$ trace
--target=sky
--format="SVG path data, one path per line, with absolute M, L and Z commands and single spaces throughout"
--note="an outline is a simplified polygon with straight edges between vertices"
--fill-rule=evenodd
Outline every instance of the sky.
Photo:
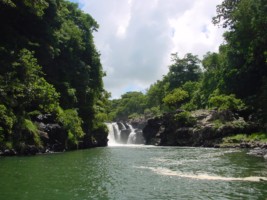
M 144 92 L 148 89 L 150 85 L 161 79 L 168 71 L 168 66 L 171 64 L 170 55 L 177 52 L 180 59 L 187 53 L 191 53 L 198 56 L 201 59 L 208 51 L 217 52 L 219 45 L 223 43 L 223 39 L 222 35 L 224 30 L 212 24 L 212 17 L 216 15 L 216 5 L 220 4 L 223 0 L 72 0 L 70 1 L 78 3 L 80 8 L 86 13 L 88 13 L 96 20 L 100 27 L 94 34 L 94 39 L 97 49 L 101 54 L 101 61 L 103 69 L 108 75 L 103 79 L 105 89 L 112 94 L 112 98 L 120 98 L 121 95 L 129 91 L 140 91 Z

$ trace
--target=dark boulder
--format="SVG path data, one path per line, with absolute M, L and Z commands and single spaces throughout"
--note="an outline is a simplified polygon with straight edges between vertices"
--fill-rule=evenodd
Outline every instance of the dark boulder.
M 27 145 L 25 149 L 24 150 L 23 155 L 36 155 L 39 151 L 39 149 L 34 145 Z
M 17 155 L 17 152 L 13 149 L 5 149 L 3 153 L 4 156 L 13 156 Z

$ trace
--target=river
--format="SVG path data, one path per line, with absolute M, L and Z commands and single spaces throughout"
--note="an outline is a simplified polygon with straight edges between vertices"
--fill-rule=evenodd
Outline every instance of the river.
M 155 200 L 176 199 L 250 199 L 267 199 L 267 161 L 262 158 L 248 155 L 243 150 L 227 149 L 198 148 L 159 147 L 139 145 L 123 145 L 103 148 L 99 148 L 54 154 L 33 156 L 29 157 L 0 157 L 0 200 L 80 200 L 95 199 L 134 200 L 151 199 Z

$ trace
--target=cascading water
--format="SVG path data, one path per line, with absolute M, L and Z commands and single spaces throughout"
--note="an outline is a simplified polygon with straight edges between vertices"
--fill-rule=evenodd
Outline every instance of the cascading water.
M 105 125 L 107 125 L 109 133 L 108 134 L 108 140 L 110 144 L 112 144 L 116 143 L 114 130 L 113 125 L 112 123 L 108 123 Z
M 121 130 L 120 132 L 118 124 L 114 122 L 115 123 L 112 123 L 114 134 L 115 132 L 115 144 L 118 143 L 120 143 L 121 139 Z
M 139 131 L 134 129 L 131 124 L 125 124 L 121 122 L 114 122 L 112 123 L 107 123 L 107 126 L 109 131 L 108 138 L 109 142 L 108 143 L 109 145 L 128 144 L 144 144 L 144 140 L 142 135 L 142 131 L 140 129 Z
M 127 129 L 125 125 L 122 123 L 121 122 L 122 130 L 126 130 Z
M 127 141 L 127 144 L 135 144 L 136 138 L 136 134 L 135 129 L 133 129 L 132 125 L 128 124 L 127 124 L 129 127 L 131 131 Z
M 119 144 L 120 138 L 120 131 L 118 126 L 117 123 L 106 123 L 107 126 L 109 131 L 108 136 L 108 141 L 110 142 L 108 142 L 110 145 Z

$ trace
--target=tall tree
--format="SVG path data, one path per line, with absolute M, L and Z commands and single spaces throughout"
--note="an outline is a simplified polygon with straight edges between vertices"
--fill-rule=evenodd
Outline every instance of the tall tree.
M 267 26 L 267 14 L 266 0 L 235 0 L 237 1 L 224 0 L 222 4 L 217 7 L 217 16 L 212 20 L 216 24 L 223 24 L 224 27 L 228 27 L 229 31 L 225 33 L 224 37 L 227 43 L 227 55 L 224 70 L 224 74 L 225 92 L 230 93 L 235 93 L 237 97 L 249 100 L 249 99 L 254 98 L 260 93 L 260 89 L 264 79 L 267 75 L 267 68 L 266 63 L 267 53 L 267 34 L 264 28 L 261 28 Z
M 200 60 L 196 57 L 198 56 L 193 55 L 190 53 L 186 54 L 182 59 L 179 58 L 177 53 L 173 54 L 172 53 L 172 58 L 173 64 L 169 66 L 169 70 L 168 74 L 164 77 L 165 81 L 169 83 L 169 87 L 168 90 L 171 91 L 176 88 L 181 87 L 185 82 L 190 81 L 198 81 L 200 77 L 201 73 L 200 66 Z

